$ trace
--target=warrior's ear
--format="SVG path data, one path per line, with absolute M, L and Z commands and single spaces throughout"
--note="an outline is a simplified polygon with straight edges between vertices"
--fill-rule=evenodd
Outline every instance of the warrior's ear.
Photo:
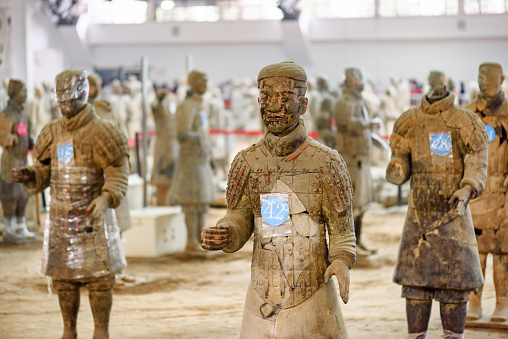
M 300 100 L 300 111 L 301 111 L 300 115 L 303 115 L 306 111 L 308 102 L 308 98 L 303 96 L 301 96 L 299 102 Z

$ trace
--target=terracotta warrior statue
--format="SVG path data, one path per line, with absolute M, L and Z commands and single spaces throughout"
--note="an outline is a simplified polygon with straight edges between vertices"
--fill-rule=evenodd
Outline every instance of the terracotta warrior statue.
M 209 208 L 209 204 L 215 200 L 215 190 L 210 160 L 211 153 L 207 127 L 208 114 L 205 107 L 202 96 L 206 92 L 207 84 L 207 77 L 203 72 L 193 71 L 188 75 L 188 82 L 192 92 L 178 105 L 175 115 L 175 123 L 180 150 L 172 184 L 169 195 L 169 205 L 181 205 L 185 216 L 188 235 L 187 251 L 201 251 L 200 240 L 201 230 L 204 226 L 205 216 Z
M 441 319 L 446 338 L 463 338 L 467 304 L 471 292 L 484 284 L 472 220 L 468 204 L 469 200 L 478 197 L 484 190 L 487 173 L 487 135 L 482 121 L 470 110 L 454 105 L 455 96 L 443 86 L 436 86 L 433 91 L 424 96 L 420 107 L 406 111 L 395 123 L 391 139 L 392 157 L 385 174 L 389 182 L 400 186 L 411 178 L 411 188 L 408 214 L 404 225 L 394 277 L 394 281 L 402 286 L 402 297 L 406 298 L 406 310 L 409 334 L 409 338 L 426 338 L 433 298 L 440 302 Z
M 263 139 L 238 153 L 233 161 L 229 175 L 227 198 L 228 207 L 226 215 L 213 227 L 202 229 L 202 247 L 208 250 L 222 250 L 228 253 L 238 251 L 254 233 L 254 243 L 251 282 L 247 293 L 241 329 L 240 338 L 348 338 L 347 332 L 339 305 L 335 283 L 330 278 L 334 275 L 338 278 L 341 299 L 347 304 L 349 293 L 349 271 L 355 264 L 355 239 L 352 216 L 353 193 L 345 162 L 337 152 L 308 137 L 302 118 L 307 108 L 306 87 L 307 76 L 303 68 L 289 61 L 265 66 L 258 74 L 259 106 L 266 133 Z
M 501 65 L 496 63 L 485 63 L 480 65 L 478 80 L 480 91 L 479 98 L 468 106 L 484 123 L 488 134 L 488 156 L 489 164 L 485 192 L 478 198 L 470 202 L 471 210 L 480 256 L 480 261 L 483 273 L 485 276 L 486 260 L 488 253 L 493 253 L 493 274 L 496 293 L 496 307 L 490 321 L 497 322 L 503 322 L 508 320 L 508 227 L 506 193 L 508 184 L 508 102 L 501 88 L 504 78 Z M 476 320 L 482 317 L 481 299 L 483 287 L 479 287 L 477 295 L 472 293 L 468 311 L 468 319 Z
M 175 167 L 178 150 L 178 143 L 176 139 L 176 131 L 174 119 L 174 114 L 170 110 L 170 104 L 176 100 L 171 93 L 166 90 L 160 89 L 157 93 L 157 98 L 151 105 L 152 112 L 154 117 L 156 133 L 155 141 L 153 165 L 150 183 L 156 187 L 157 205 L 162 206 L 167 205 L 167 199 Z
M 343 95 L 336 101 L 334 109 L 334 116 L 337 130 L 336 147 L 337 151 L 341 154 L 345 161 L 353 183 L 354 195 L 354 223 L 358 252 L 363 258 L 376 251 L 367 248 L 361 240 L 362 222 L 365 211 L 366 212 L 368 205 L 373 199 L 373 195 L 372 180 L 370 172 L 370 152 L 372 145 L 371 131 L 377 126 L 377 123 L 373 122 L 362 98 L 361 93 L 364 87 L 364 82 L 361 70 L 357 68 L 347 68 L 345 71 L 346 78 L 344 84 Z
M 40 135 L 34 148 L 34 166 L 15 169 L 12 173 L 12 180 L 23 183 L 26 190 L 31 193 L 42 192 L 47 186 L 51 186 L 51 200 L 49 208 L 49 216 L 44 235 L 42 272 L 52 279 L 52 286 L 57 291 L 64 324 L 63 338 L 77 338 L 76 324 L 80 301 L 80 287 L 87 287 L 95 325 L 93 339 L 109 338 L 108 329 L 115 273 L 122 271 L 125 265 L 121 248 L 118 226 L 110 208 L 118 206 L 127 189 L 128 169 L 128 148 L 126 138 L 114 125 L 99 118 L 88 101 L 89 85 L 85 71 L 81 69 L 69 69 L 56 76 L 56 95 L 62 118 L 45 126 Z
M 23 243 L 29 240 L 35 240 L 35 234 L 27 229 L 25 215 L 25 211 L 28 200 L 28 195 L 23 189 L 22 185 L 12 181 L 11 176 L 12 168 L 27 166 L 27 151 L 33 149 L 33 140 L 31 136 L 31 123 L 28 112 L 25 108 L 27 93 L 24 83 L 18 80 L 10 80 L 8 86 L 8 91 L 9 100 L 6 108 L 0 114 L 0 145 L 3 149 L 0 168 L 0 200 L 2 205 L 4 222 L 5 227 L 3 235 L 3 241 L 7 243 L 13 243 L 18 244 Z

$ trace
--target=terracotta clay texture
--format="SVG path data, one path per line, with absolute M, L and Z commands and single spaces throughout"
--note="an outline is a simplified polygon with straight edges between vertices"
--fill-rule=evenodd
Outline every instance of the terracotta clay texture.
M 97 291 L 103 291 L 109 295 L 114 284 L 114 274 L 122 271 L 126 264 L 122 254 L 118 227 L 110 209 L 118 206 L 127 189 L 128 169 L 128 148 L 126 138 L 114 125 L 99 118 L 91 105 L 87 104 L 88 94 L 88 81 L 84 70 L 74 69 L 62 72 L 56 78 L 56 88 L 58 103 L 62 112 L 62 118 L 44 127 L 34 148 L 35 166 L 13 170 L 13 180 L 23 182 L 26 190 L 33 193 L 43 191 L 46 187 L 51 186 L 51 200 L 49 208 L 49 218 L 44 235 L 42 272 L 53 279 L 53 286 L 58 292 L 64 323 L 64 338 L 74 338 L 76 317 L 79 306 L 79 286 L 89 286 L 91 303 L 95 324 L 94 338 L 108 338 L 107 327 L 111 298 L 99 297 Z
M 349 273 L 355 262 L 355 239 L 352 217 L 352 187 L 345 163 L 337 152 L 308 137 L 301 116 L 306 111 L 307 101 L 305 96 L 307 78 L 304 69 L 290 61 L 267 66 L 259 72 L 258 81 L 261 116 L 267 131 L 263 139 L 237 154 L 232 164 L 229 175 L 227 195 L 228 208 L 226 216 L 218 222 L 215 227 L 202 229 L 202 241 L 204 249 L 234 252 L 241 248 L 254 233 L 254 245 L 251 280 L 246 299 L 240 338 L 348 338 L 347 332 L 340 309 L 334 283 L 328 279 L 335 274 L 339 282 L 341 296 L 345 303 L 348 299 Z M 326 240 L 326 232 L 329 239 L 329 246 Z
M 481 92 L 477 100 L 471 103 L 467 108 L 471 109 L 482 121 L 486 127 L 489 139 L 488 150 L 488 169 L 487 180 L 484 193 L 478 198 L 471 201 L 470 205 L 480 254 L 480 260 L 483 273 L 485 273 L 487 253 L 493 253 L 493 274 L 496 291 L 496 308 L 491 318 L 492 322 L 504 322 L 508 320 L 508 225 L 507 216 L 508 208 L 506 191 L 508 167 L 508 101 L 501 89 L 501 85 L 504 79 L 502 67 L 498 64 L 492 63 L 485 63 L 480 65 L 478 78 Z M 468 312 L 468 319 L 476 320 L 482 317 L 481 299 L 483 287 L 479 287 L 478 294 L 472 294 Z
M 11 170 L 18 167 L 27 166 L 27 156 L 28 150 L 33 149 L 33 140 L 31 136 L 31 122 L 25 106 L 27 96 L 25 84 L 18 80 L 10 80 L 8 87 L 8 92 L 9 100 L 6 108 L 0 114 L 0 145 L 3 149 L 0 168 L 0 199 L 2 206 L 5 229 L 3 236 L 4 242 L 17 243 L 23 243 L 29 240 L 35 240 L 35 234 L 28 231 L 25 219 L 25 211 L 28 200 L 28 195 L 23 189 L 22 184 L 12 181 L 11 176 Z
M 188 234 L 187 250 L 201 250 L 200 239 L 201 230 L 204 226 L 204 218 L 211 202 L 215 200 L 215 190 L 210 162 L 210 146 L 206 124 L 208 115 L 202 97 L 207 87 L 207 79 L 205 74 L 194 70 L 188 77 L 188 82 L 191 88 L 191 92 L 177 108 L 175 115 L 175 122 L 178 142 L 180 147 L 178 159 L 169 195 L 169 204 L 174 205 L 181 205 L 185 215 Z
M 335 134 L 332 128 L 331 121 L 333 114 L 333 106 L 334 98 L 328 89 L 328 80 L 323 76 L 321 76 L 316 79 L 317 89 L 312 94 L 312 98 L 309 102 L 309 113 L 313 113 L 311 115 L 313 129 L 319 134 L 319 141 L 331 148 L 335 148 Z
M 162 206 L 167 204 L 167 198 L 175 167 L 178 150 L 178 143 L 176 139 L 176 132 L 174 119 L 174 115 L 170 112 L 169 99 L 169 94 L 166 92 L 159 92 L 156 99 L 151 106 L 155 122 L 156 134 L 154 152 L 154 159 L 150 183 L 156 187 L 157 201 L 157 205 Z
M 369 255 L 371 251 L 366 248 L 361 241 L 361 226 L 363 216 L 369 204 L 373 199 L 373 195 L 372 180 L 370 172 L 370 152 L 372 145 L 371 131 L 372 127 L 371 117 L 362 98 L 361 93 L 364 87 L 362 72 L 357 68 L 349 68 L 345 70 L 346 78 L 342 95 L 336 102 L 334 108 L 334 115 L 336 126 L 336 148 L 345 161 L 353 183 L 354 193 L 354 212 L 355 232 L 359 249 L 359 254 Z
M 484 190 L 487 173 L 487 136 L 484 125 L 474 113 L 453 104 L 456 97 L 443 86 L 437 86 L 424 97 L 420 107 L 406 111 L 396 122 L 391 137 L 392 157 L 386 172 L 387 180 L 399 186 L 411 178 L 411 188 L 408 214 L 404 225 L 394 277 L 394 281 L 403 286 L 402 296 L 408 300 L 406 305 L 409 333 L 416 334 L 427 331 L 431 302 L 434 298 L 441 302 L 441 317 L 446 338 L 459 338 L 463 331 L 469 292 L 481 286 L 483 281 L 473 226 L 468 204 L 469 199 L 478 197 Z

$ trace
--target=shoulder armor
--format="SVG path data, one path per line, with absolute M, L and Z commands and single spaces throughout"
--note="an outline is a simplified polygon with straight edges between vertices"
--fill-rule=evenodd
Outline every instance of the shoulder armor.
M 459 129 L 460 136 L 465 143 L 469 145 L 474 152 L 477 152 L 487 147 L 488 143 L 488 137 L 483 123 L 477 115 L 469 109 L 454 105 L 453 112 L 446 123 L 448 126 Z
M 395 122 L 393 129 L 393 133 L 399 134 L 401 136 L 405 136 L 409 130 L 414 124 L 415 115 L 417 110 L 415 107 L 404 112 Z
M 111 122 L 99 119 L 94 119 L 94 133 L 97 137 L 94 141 L 94 148 L 98 153 L 109 165 L 121 156 L 129 155 L 129 149 L 126 136 L 116 127 Z
M 474 112 L 477 112 L 477 102 L 476 100 L 472 102 L 466 106 L 464 107 Z
M 337 212 L 341 213 L 353 204 L 353 192 L 351 180 L 346 164 L 340 155 L 337 151 L 329 152 L 330 160 L 329 168 L 321 167 L 321 171 L 323 175 L 325 185 L 328 186 L 325 190 L 328 194 Z
M 33 150 L 33 155 L 34 159 L 36 159 L 40 161 L 45 159 L 50 158 L 49 150 L 49 146 L 50 146 L 53 140 L 53 132 L 58 122 L 52 122 L 45 125 L 38 136 L 36 143 Z
M 244 187 L 249 175 L 251 169 L 250 168 L 245 160 L 244 154 L 245 150 L 238 153 L 235 157 L 232 163 L 228 176 L 227 193 L 226 192 L 227 202 L 228 208 L 233 208 L 237 205 L 241 198 L 243 194 Z

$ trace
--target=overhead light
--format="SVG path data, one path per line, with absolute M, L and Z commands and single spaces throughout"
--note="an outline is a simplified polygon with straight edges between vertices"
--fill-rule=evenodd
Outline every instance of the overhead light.
M 161 2 L 160 7 L 165 10 L 171 10 L 175 5 L 174 1 L 169 0 L 165 0 Z

